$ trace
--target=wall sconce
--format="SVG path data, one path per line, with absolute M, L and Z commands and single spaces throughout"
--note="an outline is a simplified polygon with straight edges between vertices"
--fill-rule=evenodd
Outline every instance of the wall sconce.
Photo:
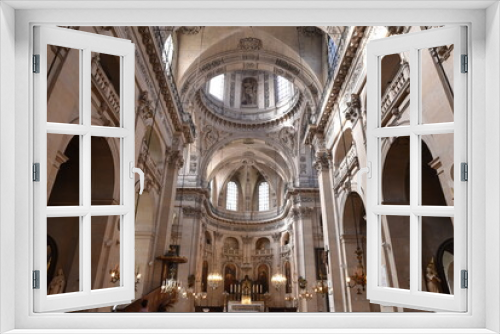
M 114 269 L 110 270 L 110 281 L 111 283 L 115 283 L 119 281 L 120 279 L 120 273 L 118 265 L 116 265 Z

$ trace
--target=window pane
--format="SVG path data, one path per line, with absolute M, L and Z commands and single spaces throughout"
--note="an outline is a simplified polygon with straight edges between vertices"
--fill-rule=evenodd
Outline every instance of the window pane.
M 453 244 L 454 230 L 452 218 L 448 217 L 421 217 L 421 246 L 422 252 L 421 256 L 422 262 L 423 276 L 425 283 L 421 290 L 436 293 L 453 294 L 454 272 L 454 246 Z
M 172 37 L 173 36 L 169 35 L 166 40 L 165 42 L 163 56 L 163 61 L 167 63 L 168 66 L 170 66 L 172 62 L 174 47 Z
M 80 124 L 81 115 L 80 100 L 80 50 L 56 46 L 47 45 L 47 121 L 51 122 L 73 124 Z
M 410 69 L 409 64 L 405 58 L 407 53 L 399 53 L 383 56 L 381 59 L 381 121 L 381 126 L 396 126 L 409 124 L 410 104 Z
M 92 137 L 91 142 L 91 205 L 120 205 L 120 185 L 121 181 L 120 172 L 120 139 L 114 138 Z
M 453 89 L 453 45 L 446 45 L 438 47 L 420 50 L 421 72 L 421 116 L 420 120 L 421 124 L 449 122 L 454 122 L 454 117 L 453 98 L 454 94 Z
M 47 134 L 47 206 L 76 206 L 80 205 L 80 143 L 79 136 L 52 134 Z
M 381 247 L 379 285 L 385 287 L 390 287 L 409 290 L 410 286 L 410 216 L 381 216 Z
M 238 196 L 237 191 L 237 187 L 236 183 L 232 181 L 228 183 L 227 187 L 226 208 L 228 210 L 236 211 L 237 209 L 237 198 Z
M 118 127 L 120 126 L 120 97 L 121 67 L 120 63 L 121 59 L 117 56 L 92 52 L 91 74 L 92 90 L 92 114 L 91 125 Z
M 421 136 L 421 175 L 422 197 L 421 201 L 422 205 L 454 206 L 454 134 L 439 134 L 437 135 L 427 135 Z
M 223 100 L 224 96 L 224 74 L 221 74 L 211 79 L 210 83 L 209 84 L 209 93 L 215 97 L 220 100 Z
M 410 138 L 406 137 L 390 137 L 380 139 L 380 147 L 382 154 L 381 183 L 382 187 L 381 200 L 381 204 L 392 205 L 409 205 L 410 191 Z
M 120 286 L 120 216 L 93 216 L 91 219 L 91 257 L 92 267 L 91 280 L 93 290 Z
M 59 217 L 57 218 L 47 218 L 47 293 L 48 295 L 80 291 L 80 241 L 80 217 Z
M 266 182 L 262 182 L 259 186 L 259 211 L 264 211 L 269 210 L 269 184 Z
M 291 85 L 289 81 L 283 77 L 279 76 L 277 76 L 276 81 L 276 91 L 277 101 L 281 101 L 286 99 L 290 97 L 292 95 L 291 92 Z

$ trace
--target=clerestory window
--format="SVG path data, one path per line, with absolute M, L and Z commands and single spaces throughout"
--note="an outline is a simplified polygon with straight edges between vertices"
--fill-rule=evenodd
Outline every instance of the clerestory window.
M 238 200 L 238 192 L 236 183 L 234 181 L 230 181 L 227 185 L 226 205 L 226 209 L 228 210 L 235 211 L 237 210 Z
M 224 84 L 225 78 L 224 74 L 221 74 L 211 79 L 209 83 L 209 93 L 217 99 L 222 101 L 224 97 Z
M 258 203 L 259 207 L 259 211 L 264 211 L 269 210 L 269 186 L 268 182 L 261 182 L 258 189 L 258 198 L 259 202 Z

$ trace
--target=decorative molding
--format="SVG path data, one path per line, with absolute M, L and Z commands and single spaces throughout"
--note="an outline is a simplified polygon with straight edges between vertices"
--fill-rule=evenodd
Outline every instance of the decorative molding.
M 323 31 L 314 26 L 303 26 L 301 27 L 297 27 L 297 29 L 299 32 L 307 37 L 320 37 L 323 35 Z
M 188 35 L 195 35 L 199 33 L 203 27 L 204 26 L 181 26 L 178 31 L 183 34 Z
M 333 167 L 332 159 L 332 155 L 329 152 L 325 151 L 321 151 L 323 152 L 318 152 L 316 155 L 316 160 L 314 164 L 314 166 L 318 172 L 319 174 L 321 171 L 325 171 Z
M 239 45 L 239 49 L 243 51 L 257 51 L 261 49 L 262 47 L 262 42 L 260 39 L 256 38 L 248 37 L 250 38 L 246 38 L 240 39 Z

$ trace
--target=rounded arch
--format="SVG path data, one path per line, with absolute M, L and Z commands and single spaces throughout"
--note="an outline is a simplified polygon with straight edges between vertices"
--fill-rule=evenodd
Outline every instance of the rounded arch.
M 223 241 L 224 248 L 227 249 L 231 249 L 236 250 L 240 249 L 240 242 L 236 237 L 230 236 L 226 236 Z
M 269 238 L 265 237 L 261 237 L 257 239 L 255 243 L 255 249 L 258 250 L 262 250 L 271 249 L 271 241 Z
M 231 289 L 231 285 L 236 284 L 237 282 L 237 267 L 235 263 L 229 262 L 224 265 L 224 292 L 230 293 Z
M 257 283 L 262 286 L 262 293 L 267 293 L 269 292 L 270 280 L 270 266 L 265 263 L 261 263 L 256 267 L 256 271 L 255 275 Z

